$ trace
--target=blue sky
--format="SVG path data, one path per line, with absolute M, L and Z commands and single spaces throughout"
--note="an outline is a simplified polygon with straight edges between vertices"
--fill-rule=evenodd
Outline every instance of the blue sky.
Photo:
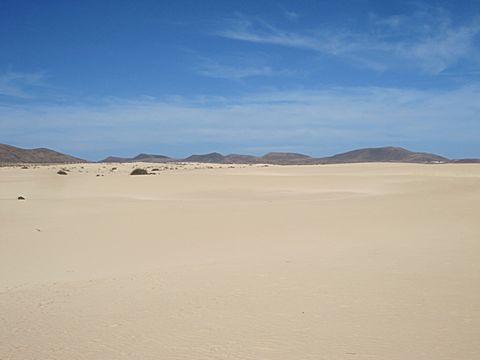
M 262 154 L 269 151 L 294 151 L 320 156 L 362 147 L 393 145 L 455 157 L 480 157 L 480 0 L 420 2 L 416 1 L 195 1 L 44 1 L 0 0 L 0 142 L 25 147 L 49 147 L 93 160 L 110 155 L 130 156 L 143 152 L 180 156 L 206 152 Z

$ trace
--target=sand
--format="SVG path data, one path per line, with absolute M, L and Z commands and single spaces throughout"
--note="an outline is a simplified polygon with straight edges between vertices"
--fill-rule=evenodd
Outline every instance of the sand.
M 480 359 L 480 165 L 363 164 L 316 166 L 258 166 L 180 165 L 142 164 L 150 169 L 161 168 L 155 176 L 128 176 L 134 164 L 19 167 L 0 167 L 0 359 L 142 359 L 403 359 Z M 55 173 L 62 167 L 70 170 L 65 177 Z

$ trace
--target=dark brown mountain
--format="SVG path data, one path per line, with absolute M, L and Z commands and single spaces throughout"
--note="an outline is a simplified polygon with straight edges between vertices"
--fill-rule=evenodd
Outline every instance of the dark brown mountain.
M 233 154 L 229 154 L 224 157 L 224 163 L 231 164 L 250 164 L 259 163 L 260 161 L 258 157 L 250 155 Z
M 135 162 L 149 162 L 153 163 L 158 162 L 166 162 L 173 161 L 175 160 L 171 158 L 163 155 L 147 154 L 142 153 L 132 158 L 120 157 L 110 156 L 98 162 L 110 163 L 114 163 Z
M 415 152 L 399 147 L 381 147 L 379 148 L 371 148 L 359 149 L 327 157 L 317 158 L 302 154 L 296 153 L 274 152 L 268 153 L 260 157 L 250 155 L 230 154 L 225 156 L 216 152 L 206 154 L 192 155 L 184 159 L 175 159 L 163 155 L 147 154 L 140 154 L 132 158 L 118 157 L 109 157 L 99 162 L 133 162 L 137 161 L 150 162 L 165 162 L 178 161 L 228 164 L 269 164 L 292 165 L 322 164 L 376 162 L 435 163 L 480 163 L 480 159 L 462 159 L 450 160 L 444 157 L 434 154 L 422 152 Z M 85 160 L 44 148 L 24 149 L 0 143 L 0 164 L 31 163 L 71 163 L 88 162 Z
M 264 155 L 260 158 L 260 162 L 264 163 L 285 165 L 288 164 L 304 164 L 308 162 L 312 157 L 302 154 L 297 153 L 275 152 L 271 152 Z
M 119 157 L 114 156 L 110 156 L 98 162 L 105 163 L 118 163 L 131 162 L 132 160 L 131 158 Z
M 348 163 L 371 162 L 397 162 L 420 163 L 449 162 L 449 159 L 435 154 L 419 152 L 413 152 L 400 147 L 382 147 L 380 148 L 368 148 L 355 150 L 328 157 L 317 159 L 321 162 L 328 163 Z
M 476 158 L 468 158 L 464 159 L 459 159 L 451 160 L 452 163 L 463 163 L 467 164 L 472 163 L 480 163 L 480 159 Z
M 145 154 L 143 153 L 136 156 L 131 160 L 135 161 L 152 162 L 165 162 L 173 160 L 170 157 L 162 155 L 149 154 Z
M 198 155 L 193 155 L 182 160 L 182 161 L 187 162 L 217 163 L 233 164 L 246 163 L 254 164 L 257 163 L 280 164 L 305 163 L 303 162 L 312 158 L 304 154 L 291 153 L 271 152 L 261 157 L 251 156 L 253 155 L 230 154 L 225 156 L 219 153 L 213 153 Z
M 381 147 L 379 148 L 371 148 L 359 149 L 327 157 L 317 158 L 311 157 L 307 155 L 297 153 L 277 152 L 271 152 L 259 157 L 250 155 L 230 154 L 225 156 L 216 152 L 205 154 L 200 154 L 192 155 L 184 159 L 174 159 L 162 155 L 140 154 L 133 158 L 108 157 L 101 162 L 130 162 L 134 161 L 155 162 L 181 161 L 186 162 L 229 164 L 267 164 L 290 165 L 324 164 L 347 163 L 376 162 L 396 162 L 419 163 L 468 162 L 468 163 L 477 162 L 476 159 L 472 159 L 450 160 L 444 157 L 430 153 L 418 152 L 413 152 L 403 148 L 397 147 Z
M 196 155 L 192 155 L 182 160 L 184 162 L 188 162 L 209 163 L 225 163 L 225 156 L 219 153 L 215 152 L 212 153 Z
M 3 144 L 0 144 L 0 164 L 36 163 L 77 163 L 88 162 L 85 160 L 44 148 L 25 149 Z

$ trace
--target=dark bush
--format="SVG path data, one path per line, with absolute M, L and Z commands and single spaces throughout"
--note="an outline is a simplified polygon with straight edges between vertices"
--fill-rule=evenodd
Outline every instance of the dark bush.
M 18 196 L 18 198 L 16 199 L 20 200 L 24 200 L 26 199 L 22 196 Z
M 63 170 L 59 170 L 57 173 L 57 174 L 62 175 L 68 175 L 66 174 L 68 173 Z
M 131 175 L 148 175 L 148 174 L 147 170 L 141 168 L 137 168 L 133 170 L 130 174 Z

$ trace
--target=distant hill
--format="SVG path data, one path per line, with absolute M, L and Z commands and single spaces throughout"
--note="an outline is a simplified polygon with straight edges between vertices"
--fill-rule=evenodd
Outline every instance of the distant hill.
M 211 153 L 198 155 L 192 155 L 182 160 L 182 161 L 187 162 L 209 163 L 225 163 L 225 156 L 219 153 L 215 152 Z
M 98 162 L 105 163 L 116 163 L 131 162 L 132 160 L 131 158 L 119 157 L 114 156 L 110 156 Z
M 142 162 L 156 162 L 161 163 L 178 161 L 185 162 L 231 164 L 267 164 L 290 165 L 331 164 L 373 162 L 394 162 L 417 163 L 480 163 L 480 159 L 471 158 L 450 160 L 444 157 L 435 154 L 422 152 L 415 152 L 399 147 L 381 147 L 377 148 L 367 148 L 354 150 L 326 157 L 313 157 L 299 153 L 277 152 L 271 152 L 261 156 L 235 154 L 223 155 L 217 152 L 205 154 L 195 154 L 183 159 L 175 159 L 164 155 L 148 154 L 143 153 L 131 158 L 110 156 L 100 161 L 105 163 Z M 29 149 L 24 149 L 0 143 L 0 164 L 37 163 L 79 163 L 88 161 L 45 148 Z
M 302 154 L 297 153 L 275 152 L 271 152 L 264 155 L 259 159 L 264 163 L 285 165 L 290 164 L 304 164 L 308 162 L 312 157 Z
M 326 163 L 348 163 L 371 162 L 398 162 L 421 163 L 444 162 L 448 162 L 449 159 L 435 154 L 419 152 L 413 152 L 400 147 L 382 147 L 380 148 L 368 148 L 355 150 L 320 159 L 318 159 Z
M 82 159 L 61 153 L 45 148 L 25 149 L 4 144 L 0 144 L 0 164 L 36 163 L 77 163 L 88 162 Z
M 459 159 L 451 160 L 452 163 L 463 163 L 467 164 L 472 163 L 480 163 L 480 159 L 472 158 L 468 158 L 464 159 Z
M 131 160 L 135 161 L 152 162 L 164 162 L 172 160 L 170 157 L 162 155 L 146 154 L 143 153 L 136 156 Z
M 152 163 L 159 162 L 167 162 L 175 160 L 167 156 L 162 155 L 146 154 L 142 153 L 132 158 L 120 157 L 110 156 L 98 162 L 109 163 L 113 163 L 136 162 L 148 162 Z
M 258 157 L 250 155 L 233 154 L 229 154 L 224 157 L 224 163 L 231 164 L 250 164 L 259 163 L 260 161 Z
M 435 154 L 420 152 L 415 152 L 399 147 L 381 147 L 377 148 L 369 148 L 359 149 L 326 157 L 315 158 L 304 154 L 283 152 L 271 152 L 259 157 L 251 155 L 233 154 L 225 155 L 215 152 L 204 154 L 195 154 L 183 159 L 175 159 L 162 155 L 141 154 L 133 158 L 108 157 L 101 162 L 130 162 L 134 161 L 157 162 L 179 161 L 186 162 L 230 164 L 268 164 L 291 165 L 327 164 L 350 163 L 373 162 L 395 162 L 418 163 L 442 163 L 446 162 L 467 163 L 471 163 L 480 162 L 478 159 L 470 159 L 450 160 L 446 158 Z
M 277 164 L 285 164 L 304 163 L 304 161 L 311 158 L 310 156 L 294 153 L 290 153 L 272 152 L 260 157 L 250 155 L 232 154 L 225 156 L 219 153 L 213 153 L 198 155 L 192 155 L 182 160 L 182 161 L 187 162 L 212 163 L 222 163 L 226 164 L 230 163 L 233 164 L 237 163 L 250 164 L 260 163 Z

